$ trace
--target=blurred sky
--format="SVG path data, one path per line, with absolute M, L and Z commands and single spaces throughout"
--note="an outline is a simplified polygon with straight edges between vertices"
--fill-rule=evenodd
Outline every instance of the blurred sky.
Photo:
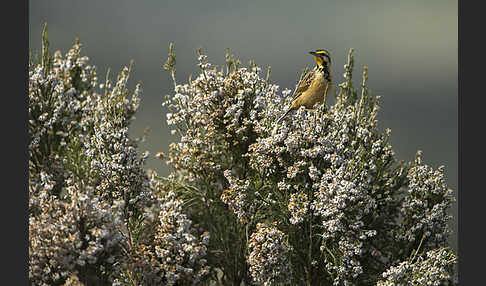
M 392 0 L 302 1 L 288 0 L 244 1 L 238 0 L 173 1 L 153 0 L 139 1 L 121 0 L 113 1 L 38 0 L 29 2 L 29 44 L 32 51 L 40 51 L 42 24 L 47 21 L 50 49 L 66 52 L 72 45 L 77 34 L 83 46 L 83 54 L 90 58 L 90 63 L 97 66 L 99 81 L 103 81 L 108 67 L 117 72 L 134 60 L 131 86 L 141 81 L 143 89 L 141 104 L 131 131 L 133 136 L 141 136 L 144 128 L 149 127 L 150 133 L 140 149 L 150 151 L 152 156 L 147 166 L 164 175 L 168 173 L 166 165 L 152 157 L 158 151 L 167 152 L 169 143 L 175 140 L 168 131 L 165 119 L 166 110 L 161 106 L 164 96 L 173 92 L 169 74 L 160 67 L 167 58 L 168 43 L 174 41 L 177 60 L 177 82 L 185 82 L 191 73 L 197 74 L 196 49 L 200 47 L 212 63 L 224 64 L 225 47 L 230 47 L 232 53 L 245 63 L 252 59 L 265 70 L 268 65 L 272 70 L 271 80 L 282 88 L 293 88 L 302 68 L 314 65 L 308 51 L 323 48 L 329 50 L 333 59 L 333 71 L 335 82 L 342 82 L 347 53 L 350 48 L 355 48 L 355 86 L 360 81 L 363 64 L 369 67 L 369 88 L 377 95 L 381 95 L 380 129 L 392 129 L 391 142 L 398 159 L 411 161 L 418 149 L 423 150 L 423 160 L 435 168 L 444 164 L 448 186 L 457 192 L 458 184 L 458 74 L 458 42 L 457 1 L 445 0 Z M 452 244 L 457 249 L 457 239 L 453 239 Z M 457 218 L 457 206 L 452 209 Z

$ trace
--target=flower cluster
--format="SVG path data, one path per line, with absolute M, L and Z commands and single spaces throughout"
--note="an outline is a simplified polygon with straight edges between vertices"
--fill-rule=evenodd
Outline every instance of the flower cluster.
M 132 272 L 140 276 L 139 281 L 142 285 L 180 285 L 176 283 L 184 283 L 184 285 L 198 285 L 209 274 L 209 267 L 205 258 L 210 236 L 208 232 L 204 232 L 198 238 L 193 232 L 192 222 L 182 210 L 183 206 L 183 201 L 176 199 L 174 192 L 168 192 L 166 196 L 161 198 L 152 208 L 150 218 L 155 221 L 154 230 L 153 241 L 147 241 L 139 245 L 136 250 L 133 258 L 134 262 L 131 266 Z
M 221 195 L 221 200 L 228 205 L 228 206 L 236 215 L 238 219 L 241 223 L 247 223 L 250 217 L 251 217 L 251 213 L 254 208 L 254 204 L 251 204 L 251 201 L 246 198 L 246 190 L 249 186 L 250 182 L 247 180 L 241 180 L 236 178 L 231 175 L 231 170 L 225 170 L 224 173 L 225 178 L 227 179 L 229 184 L 229 188 L 224 190 Z
M 176 85 L 175 90 L 176 94 L 164 103 L 172 111 L 167 114 L 167 124 L 173 128 L 172 133 L 181 135 L 180 143 L 171 143 L 168 164 L 179 170 L 188 170 L 193 177 L 205 173 L 210 176 L 215 173 L 221 175 L 226 167 L 232 166 L 231 162 L 242 161 L 241 155 L 255 139 L 254 133 L 256 119 L 261 117 L 261 109 L 271 108 L 265 104 L 269 98 L 275 99 L 274 106 L 279 102 L 279 98 L 276 94 L 277 86 L 269 84 L 258 76 L 259 67 L 242 68 L 226 73 L 219 71 L 209 63 L 205 61 L 206 57 L 201 54 L 199 66 L 202 70 L 201 74 L 188 84 Z M 220 178 L 209 178 L 221 182 Z M 226 162 L 220 159 L 224 157 L 227 158 Z M 239 173 L 244 170 L 235 170 Z
M 447 212 L 454 200 L 452 190 L 447 187 L 443 174 L 444 166 L 440 166 L 438 170 L 434 170 L 430 167 L 422 163 L 421 152 L 418 153 L 414 163 L 407 173 L 408 183 L 407 193 L 401 205 L 400 212 L 403 217 L 402 232 L 397 233 L 397 239 L 413 242 L 422 238 L 416 236 L 421 233 L 426 239 L 426 243 L 435 246 L 446 246 L 448 235 L 450 231 L 448 227 L 448 221 L 452 218 Z
M 290 285 L 291 280 L 290 271 L 290 265 L 288 260 L 289 247 L 285 244 L 284 237 L 284 233 L 280 231 L 276 228 L 276 222 L 272 225 L 266 225 L 260 222 L 256 227 L 256 231 L 251 235 L 248 246 L 250 253 L 247 259 L 250 267 L 249 270 L 254 281 L 260 285 L 268 286 L 273 285 Z
M 110 92 L 105 92 L 105 96 L 96 101 L 90 118 L 93 122 L 93 133 L 84 142 L 84 146 L 91 170 L 98 173 L 102 179 L 98 184 L 96 188 L 100 196 L 105 197 L 110 200 L 126 200 L 127 207 L 143 201 L 151 196 L 148 187 L 148 179 L 143 168 L 145 161 L 149 154 L 146 152 L 139 154 L 136 143 L 128 134 L 129 123 L 138 107 L 139 101 L 140 85 L 137 85 L 135 90 L 131 96 L 127 84 L 129 77 L 129 68 L 125 67 L 122 71 Z M 112 86 L 111 82 L 107 79 L 106 86 Z
M 77 137 L 78 141 L 82 140 L 82 136 L 75 136 L 84 133 L 90 133 L 93 126 L 89 119 L 92 108 L 91 104 L 97 100 L 93 90 L 97 83 L 97 78 L 95 68 L 87 63 L 88 58 L 80 56 L 80 46 L 77 42 L 63 58 L 60 52 L 56 52 L 53 58 L 47 57 L 47 50 L 43 51 L 43 62 L 36 65 L 32 62 L 29 66 L 29 117 L 28 126 L 30 138 L 29 143 L 29 172 L 31 181 L 40 182 L 39 174 L 47 175 L 51 183 L 48 189 L 53 193 L 58 194 L 69 174 L 66 173 L 67 156 L 74 147 L 73 137 Z M 46 42 L 43 49 L 47 49 Z
M 293 194 L 292 194 L 289 200 L 288 209 L 289 210 L 291 214 L 291 218 L 289 219 L 290 223 L 295 224 L 297 224 L 303 222 L 306 214 L 307 214 L 309 203 L 307 195 L 304 193 L 295 193 Z
M 106 203 L 91 195 L 92 190 L 81 190 L 79 186 L 73 185 L 67 188 L 69 199 L 65 201 L 59 200 L 49 195 L 47 190 L 40 190 L 36 207 L 40 210 L 40 214 L 36 216 L 31 216 L 29 222 L 29 235 L 30 239 L 29 254 L 29 278 L 41 285 L 52 285 L 63 281 L 74 274 L 87 283 L 98 281 L 90 279 L 94 276 L 110 278 L 111 265 L 120 258 L 122 252 L 121 245 L 124 239 L 118 229 L 122 225 L 116 211 Z
M 456 263 L 456 257 L 451 251 L 446 248 L 438 248 L 428 251 L 425 255 L 425 257 L 419 257 L 415 262 L 407 260 L 395 266 L 393 266 L 383 273 L 384 280 L 378 281 L 377 286 L 408 285 L 432 285 L 436 286 L 443 285 L 456 285 L 457 281 L 451 275 L 451 269 L 453 264 Z

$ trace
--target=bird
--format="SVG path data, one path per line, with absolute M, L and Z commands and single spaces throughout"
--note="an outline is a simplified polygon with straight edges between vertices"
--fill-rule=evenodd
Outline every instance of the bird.
M 316 65 L 313 70 L 304 72 L 301 76 L 296 86 L 296 88 L 292 96 L 292 102 L 290 108 L 276 121 L 276 125 L 287 115 L 293 110 L 298 110 L 302 105 L 308 109 L 312 109 L 316 103 L 325 103 L 329 93 L 333 87 L 333 83 L 331 71 L 331 60 L 330 53 L 324 49 L 319 49 L 314 51 L 308 52 L 315 57 L 314 58 Z

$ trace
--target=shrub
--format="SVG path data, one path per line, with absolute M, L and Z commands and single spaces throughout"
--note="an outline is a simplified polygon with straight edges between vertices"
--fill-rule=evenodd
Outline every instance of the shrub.
M 292 113 L 279 125 L 274 123 L 285 111 L 290 102 L 290 90 L 279 91 L 279 87 L 270 81 L 270 69 L 263 78 L 260 68 L 252 62 L 245 68 L 227 50 L 225 67 L 219 68 L 208 62 L 206 56 L 198 52 L 199 75 L 186 83 L 177 84 L 175 57 L 172 44 L 165 68 L 171 72 L 175 95 L 168 96 L 164 103 L 170 110 L 167 121 L 177 139 L 170 146 L 168 154 L 158 153 L 171 167 L 170 176 L 162 177 L 143 168 L 149 153 L 137 151 L 139 139 L 130 138 L 128 130 L 139 105 L 141 89 L 139 84 L 131 92 L 128 82 L 132 65 L 123 69 L 114 81 L 110 80 L 109 71 L 104 82 L 99 85 L 95 67 L 88 64 L 88 58 L 82 55 L 78 39 L 64 57 L 59 51 L 49 55 L 46 28 L 40 58 L 31 58 L 29 69 L 29 278 L 32 285 L 291 285 L 452 285 L 456 257 L 447 247 L 449 208 L 453 200 L 452 190 L 447 188 L 442 167 L 435 170 L 422 162 L 421 151 L 412 162 L 397 162 L 389 141 L 390 129 L 380 133 L 377 120 L 378 100 L 367 87 L 367 68 L 363 70 L 361 86 L 354 89 L 352 79 L 354 60 L 351 49 L 345 67 L 345 81 L 336 86 L 334 106 L 318 105 L 312 111 L 302 108 Z
M 446 213 L 454 198 L 443 177 L 443 167 L 435 170 L 422 163 L 420 151 L 412 163 L 398 162 L 389 142 L 390 130 L 380 133 L 376 117 L 379 108 L 378 99 L 367 87 L 367 68 L 364 67 L 360 89 L 353 88 L 352 77 L 354 58 L 350 49 L 343 83 L 339 83 L 334 106 L 319 105 L 313 110 L 300 109 L 278 125 L 274 124 L 290 104 L 289 89 L 279 92 L 279 87 L 269 81 L 269 70 L 265 79 L 261 75 L 261 69 L 252 62 L 245 68 L 227 51 L 225 67 L 220 69 L 207 61 L 199 51 L 199 75 L 185 84 L 176 84 L 174 67 L 175 56 L 171 48 L 165 68 L 171 71 L 175 86 L 175 95 L 167 97 L 166 105 L 170 110 L 166 119 L 174 134 L 179 134 L 179 140 L 171 144 L 166 162 L 174 169 L 169 179 L 179 197 L 188 202 L 187 208 L 190 218 L 211 232 L 208 259 L 211 265 L 222 270 L 224 285 L 256 284 L 261 285 L 279 285 L 285 281 L 293 285 L 372 285 L 382 278 L 382 272 L 390 281 L 389 269 L 414 257 L 434 256 L 448 267 L 454 263 L 453 255 L 445 246 L 449 231 L 447 223 L 451 217 Z M 427 275 L 424 266 L 432 260 L 415 259 L 414 275 L 422 276 L 427 283 L 445 283 L 449 276 Z
M 128 128 L 139 105 L 140 84 L 132 93 L 127 86 L 131 67 L 124 67 L 114 83 L 110 80 L 108 72 L 105 82 L 98 85 L 95 67 L 88 64 L 88 58 L 80 55 L 81 46 L 78 40 L 64 57 L 58 50 L 52 57 L 48 50 L 46 26 L 43 33 L 43 46 L 40 59 L 31 58 L 29 69 L 29 217 L 29 279 L 33 285 L 57 285 L 79 283 L 90 285 L 120 284 L 139 285 L 155 275 L 154 280 L 165 282 L 170 286 L 172 281 L 191 281 L 205 276 L 207 269 L 201 266 L 201 272 L 188 270 L 195 265 L 204 265 L 205 245 L 208 234 L 204 234 L 201 238 L 192 234 L 197 232 L 191 225 L 191 221 L 183 216 L 180 200 L 169 196 L 143 169 L 148 153 L 140 154 L 137 150 L 138 141 L 129 137 Z M 147 253 L 154 255 L 152 263 L 162 260 L 163 265 L 157 273 L 152 266 L 149 272 L 139 273 L 139 258 Z M 181 246 L 186 258 L 168 263 L 164 261 L 170 256 L 177 256 Z M 180 275 L 181 267 L 187 275 Z

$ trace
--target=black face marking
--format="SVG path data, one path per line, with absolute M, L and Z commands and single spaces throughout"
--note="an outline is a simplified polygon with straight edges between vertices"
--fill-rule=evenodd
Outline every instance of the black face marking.
M 327 81 L 330 81 L 330 74 L 328 69 L 326 68 L 324 71 L 324 76 Z
M 323 64 L 320 68 L 318 65 L 318 71 L 320 72 L 324 72 L 324 78 L 328 81 L 330 81 L 330 75 L 328 67 L 326 62 L 323 62 Z
M 325 77 L 328 82 L 332 79 L 330 79 L 330 74 L 328 69 L 326 69 L 325 72 Z

